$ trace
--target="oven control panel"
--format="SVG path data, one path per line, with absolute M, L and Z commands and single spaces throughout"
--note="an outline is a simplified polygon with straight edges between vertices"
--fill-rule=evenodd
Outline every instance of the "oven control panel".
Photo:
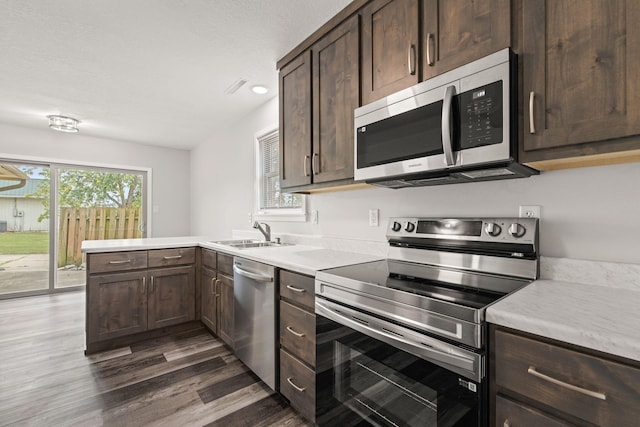
M 517 243 L 537 245 L 538 233 L 538 218 L 462 218 L 458 219 L 446 218 L 395 217 L 389 219 L 387 231 L 387 238 L 391 240 L 405 237 L 430 239 L 451 240 L 503 243 Z

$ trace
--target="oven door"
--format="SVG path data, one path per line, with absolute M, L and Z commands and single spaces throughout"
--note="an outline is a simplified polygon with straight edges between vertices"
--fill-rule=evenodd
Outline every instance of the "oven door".
M 320 426 L 360 426 L 371 425 L 375 426 L 468 427 L 486 426 L 486 381 L 477 382 L 442 366 L 469 366 L 466 359 L 457 352 L 466 350 L 453 346 L 449 365 L 439 360 L 446 360 L 449 353 L 440 347 L 449 345 L 426 336 L 419 345 L 427 349 L 431 348 L 436 356 L 430 361 L 388 343 L 395 337 L 401 347 L 406 347 L 408 330 L 380 319 L 316 297 L 317 370 L 316 383 L 316 423 Z M 378 333 L 388 335 L 390 339 L 385 338 Z

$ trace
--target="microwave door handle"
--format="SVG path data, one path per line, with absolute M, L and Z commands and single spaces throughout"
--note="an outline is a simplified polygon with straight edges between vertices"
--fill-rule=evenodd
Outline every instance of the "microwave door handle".
M 451 166 L 455 165 L 455 160 L 452 145 L 451 123 L 452 117 L 452 100 L 455 93 L 455 86 L 447 86 L 444 96 L 442 114 L 442 142 L 445 160 L 447 166 Z

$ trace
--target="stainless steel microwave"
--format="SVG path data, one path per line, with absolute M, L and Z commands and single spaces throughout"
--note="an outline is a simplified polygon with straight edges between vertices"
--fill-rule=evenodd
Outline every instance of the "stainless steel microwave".
M 369 104 L 355 109 L 355 179 L 383 187 L 395 188 L 526 177 L 539 172 L 517 162 L 517 110 L 516 59 L 511 49 L 507 48 Z

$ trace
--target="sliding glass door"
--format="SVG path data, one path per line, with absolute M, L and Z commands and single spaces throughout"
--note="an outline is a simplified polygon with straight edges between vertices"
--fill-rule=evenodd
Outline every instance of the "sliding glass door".
M 51 280 L 50 267 L 50 222 L 45 214 L 45 208 L 50 198 L 50 187 L 42 177 L 49 174 L 49 168 L 45 166 L 16 163 L 0 163 L 0 296 L 11 294 L 29 292 L 43 292 L 49 289 Z
M 0 171 L 4 170 L 6 176 L 0 175 L 0 298 L 77 289 L 85 285 L 86 263 L 81 247 L 83 240 L 127 239 L 145 237 L 147 172 L 51 164 L 39 165 L 0 163 Z

